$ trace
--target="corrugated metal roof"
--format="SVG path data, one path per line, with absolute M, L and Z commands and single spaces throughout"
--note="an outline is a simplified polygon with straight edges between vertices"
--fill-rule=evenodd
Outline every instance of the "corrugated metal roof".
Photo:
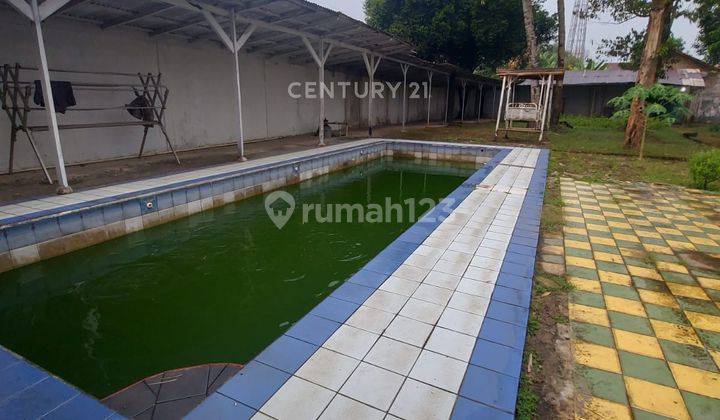
M 463 78 L 496 84 L 497 80 L 477 76 L 445 63 L 441 65 L 425 61 L 418 57 L 412 45 L 341 13 L 304 0 L 72 0 L 51 18 L 64 18 L 93 23 L 105 29 L 116 27 L 126 27 L 146 32 L 152 37 L 170 36 L 183 38 L 191 42 L 218 40 L 210 25 L 204 18 L 199 7 L 205 5 L 230 11 L 234 9 L 239 16 L 240 34 L 248 24 L 248 19 L 268 24 L 258 28 L 249 39 L 243 48 L 245 52 L 285 58 L 296 64 L 309 64 L 314 62 L 299 36 L 283 32 L 277 28 L 302 32 L 342 44 L 371 51 L 384 56 L 407 62 L 416 66 L 444 73 L 450 68 Z M 359 52 L 336 44 L 326 65 L 330 70 L 334 67 L 349 67 L 359 72 L 365 68 L 362 56 Z M 382 60 L 378 72 L 390 71 L 396 74 L 400 72 L 399 65 L 389 60 Z M 231 18 L 218 18 L 220 25 L 229 32 Z
M 587 85 L 610 84 L 634 84 L 636 80 L 636 72 L 631 70 L 615 69 L 609 70 L 566 71 L 563 82 L 566 85 Z M 705 87 L 704 74 L 698 69 L 684 69 L 680 70 L 668 70 L 664 78 L 660 78 L 659 82 L 663 84 L 693 87 Z

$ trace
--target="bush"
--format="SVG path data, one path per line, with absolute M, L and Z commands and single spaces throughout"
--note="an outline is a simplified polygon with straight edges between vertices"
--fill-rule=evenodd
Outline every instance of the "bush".
M 692 96 L 673 87 L 663 85 L 658 83 L 647 89 L 640 85 L 636 85 L 630 88 L 621 96 L 612 99 L 607 103 L 614 108 L 615 112 L 611 118 L 626 125 L 630 112 L 631 104 L 634 98 L 639 98 L 645 101 L 645 112 L 649 120 L 649 126 L 656 128 L 659 126 L 672 126 L 675 122 L 684 120 L 692 114 L 685 104 L 692 100 Z
M 702 189 L 708 189 L 709 184 L 720 179 L 720 148 L 712 150 L 698 153 L 692 156 L 689 162 L 692 181 L 694 187 Z

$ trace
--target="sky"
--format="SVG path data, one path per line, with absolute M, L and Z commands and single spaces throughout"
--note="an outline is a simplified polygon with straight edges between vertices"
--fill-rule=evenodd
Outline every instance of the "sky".
M 629 33 L 630 29 L 643 30 L 647 24 L 647 19 L 636 19 L 620 24 L 613 23 L 610 16 L 602 16 L 597 19 L 589 21 L 586 34 L 586 49 L 588 56 L 598 58 L 597 49 L 602 39 L 611 39 Z M 313 2 L 323 6 L 343 13 L 356 19 L 364 21 L 365 17 L 363 6 L 364 0 L 310 0 Z M 673 25 L 673 33 L 684 41 L 686 51 L 693 55 L 697 55 L 693 46 L 698 34 L 697 26 L 684 18 L 676 20 Z M 566 18 L 566 29 L 570 30 L 574 0 L 565 0 Z M 557 0 L 542 0 L 544 8 L 551 13 L 557 13 Z

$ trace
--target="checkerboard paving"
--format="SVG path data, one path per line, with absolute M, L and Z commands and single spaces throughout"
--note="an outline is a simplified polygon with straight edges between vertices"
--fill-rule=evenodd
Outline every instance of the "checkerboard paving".
M 554 264 L 564 262 L 568 279 L 576 287 L 569 297 L 569 312 L 573 333 L 573 351 L 576 363 L 576 389 L 583 395 L 584 406 L 576 414 L 581 418 L 720 418 L 720 224 L 720 196 L 676 187 L 627 184 L 590 184 L 563 177 L 561 184 L 564 224 L 562 240 L 552 239 L 544 244 L 542 251 L 555 256 Z
M 512 418 L 514 414 L 525 335 L 547 157 L 547 153 L 536 149 L 514 149 L 475 181 L 472 176 L 464 185 L 467 190 L 453 211 L 390 270 L 384 271 L 381 265 L 370 263 L 241 371 L 239 379 L 228 382 L 218 393 L 241 405 L 257 418 L 296 419 L 381 418 Z M 204 403 L 192 414 L 198 418 L 225 410 L 217 400 Z M 262 384 L 249 383 L 242 375 L 258 379 Z

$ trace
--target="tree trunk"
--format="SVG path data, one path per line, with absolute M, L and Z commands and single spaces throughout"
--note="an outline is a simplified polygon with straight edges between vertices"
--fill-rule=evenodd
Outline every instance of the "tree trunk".
M 529 65 L 534 68 L 538 67 L 538 51 L 535 31 L 534 26 L 534 22 L 533 9 L 531 0 L 522 0 L 524 23 L 526 35 L 527 48 L 529 57 Z
M 673 4 L 673 0 L 652 0 L 651 9 L 646 34 L 645 44 L 637 77 L 636 83 L 648 89 L 656 83 L 659 66 L 658 54 L 662 44 L 664 31 L 669 19 Z M 643 134 L 647 122 L 644 110 L 644 101 L 636 97 L 632 102 L 628 121 L 625 132 L 625 147 L 639 148 L 641 143 Z
M 564 68 L 565 58 L 565 9 L 564 0 L 557 0 L 558 22 L 557 68 Z M 553 98 L 550 119 L 550 125 L 552 129 L 558 128 L 560 116 L 563 106 L 563 78 L 558 78 L 553 92 Z
M 536 36 L 534 26 L 534 22 L 533 9 L 531 0 L 522 0 L 524 23 L 526 36 L 527 50 L 529 58 L 529 64 L 531 68 L 536 68 L 539 66 L 538 61 L 538 50 Z M 539 95 L 539 89 L 536 81 L 531 83 L 531 101 L 537 103 Z

